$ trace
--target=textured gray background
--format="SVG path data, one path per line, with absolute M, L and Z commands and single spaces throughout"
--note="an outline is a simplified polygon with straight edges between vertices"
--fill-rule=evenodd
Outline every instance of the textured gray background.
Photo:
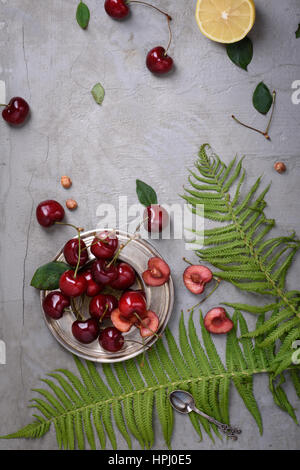
M 167 43 L 167 28 L 163 17 L 147 8 L 136 6 L 130 19 L 121 23 L 115 22 L 104 13 L 102 0 L 87 0 L 92 14 L 88 31 L 82 31 L 74 20 L 76 2 L 69 0 L 0 0 L 0 78 L 6 82 L 7 96 L 22 95 L 31 103 L 31 120 L 22 129 L 13 129 L 0 122 L 1 162 L 1 311 L 0 336 L 7 344 L 7 365 L 0 365 L 0 435 L 14 430 L 30 422 L 31 412 L 26 405 L 33 394 L 29 389 L 39 386 L 39 378 L 59 366 L 73 369 L 73 359 L 59 345 L 47 330 L 41 315 L 38 293 L 28 285 L 36 267 L 48 261 L 73 233 L 68 229 L 43 230 L 36 222 L 34 212 L 36 206 L 42 199 L 53 198 L 63 201 L 71 195 L 79 201 L 79 209 L 67 218 L 89 230 L 97 224 L 96 209 L 101 202 L 117 203 L 119 195 L 127 195 L 130 203 L 136 203 L 135 178 L 140 177 L 157 189 L 161 202 L 171 203 L 180 202 L 179 194 L 187 176 L 186 168 L 192 165 L 200 144 L 208 141 L 227 163 L 235 153 L 246 155 L 247 185 L 251 185 L 261 173 L 265 184 L 273 182 L 268 198 L 268 216 L 277 218 L 277 233 L 286 233 L 293 228 L 300 232 L 300 160 L 299 105 L 292 105 L 292 81 L 300 78 L 300 39 L 296 40 L 294 33 L 300 20 L 299 1 L 257 0 L 257 20 L 250 35 L 254 43 L 254 57 L 247 73 L 233 65 L 227 57 L 223 46 L 209 41 L 200 32 L 194 20 L 195 1 L 154 1 L 173 15 L 173 42 L 170 51 L 176 62 L 176 72 L 169 77 L 156 78 L 144 66 L 146 51 L 159 44 Z M 255 391 L 264 420 L 264 435 L 260 437 L 255 423 L 234 390 L 231 396 L 232 421 L 241 425 L 244 432 L 237 443 L 217 441 L 217 449 L 295 449 L 300 447 L 299 428 L 275 406 L 267 388 L 267 377 L 255 377 Z M 261 80 L 279 92 L 271 132 L 272 141 L 268 142 L 261 136 L 238 126 L 229 116 L 233 113 L 243 120 L 263 128 L 267 120 L 252 108 L 251 98 L 254 87 Z M 169 325 L 176 335 L 180 310 L 191 306 L 195 299 L 182 285 L 184 245 L 182 241 L 170 242 L 155 242 L 162 255 L 170 262 L 176 286 L 176 306 Z M 206 436 L 201 444 L 187 418 L 176 415 L 173 449 L 205 449 L 214 447 Z M 55 449 L 56 442 L 53 430 L 39 441 L 0 441 L 0 449 Z M 207 301 L 206 310 L 222 301 L 248 300 L 230 285 L 223 284 L 213 298 Z M 102 107 L 96 106 L 89 90 L 98 80 L 103 84 L 107 94 Z M 289 273 L 289 288 L 299 288 L 300 259 Z M 68 193 L 61 187 L 58 180 L 62 174 L 71 175 L 74 185 Z M 280 176 L 272 168 L 276 160 L 286 161 L 288 172 Z M 157 422 L 155 449 L 163 448 L 162 436 Z M 223 351 L 225 338 L 217 338 L 218 348 Z M 297 403 L 295 392 L 289 391 L 292 402 Z M 119 448 L 126 448 L 120 437 Z

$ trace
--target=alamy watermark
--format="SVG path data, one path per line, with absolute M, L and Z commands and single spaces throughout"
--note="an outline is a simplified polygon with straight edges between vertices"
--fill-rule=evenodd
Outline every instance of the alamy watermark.
M 295 90 L 292 94 L 291 99 L 292 103 L 297 105 L 300 104 L 300 80 L 296 80 L 292 82 L 291 88 Z
M 159 204 L 169 215 L 167 222 L 160 233 L 153 231 L 149 232 L 147 229 L 149 221 L 151 217 L 143 205 L 139 204 L 128 205 L 128 200 L 127 196 L 120 196 L 118 199 L 118 208 L 111 204 L 105 203 L 98 206 L 96 211 L 96 215 L 98 219 L 97 228 L 106 229 L 116 228 L 131 233 L 136 233 L 137 226 L 141 238 L 146 239 L 185 240 L 185 249 L 190 250 L 196 250 L 203 247 L 204 233 L 204 204 L 193 205 L 185 204 Z M 164 217 L 164 213 L 160 210 L 162 216 Z
M 6 363 L 6 345 L 4 341 L 2 340 L 0 340 L 0 365 L 5 365 Z

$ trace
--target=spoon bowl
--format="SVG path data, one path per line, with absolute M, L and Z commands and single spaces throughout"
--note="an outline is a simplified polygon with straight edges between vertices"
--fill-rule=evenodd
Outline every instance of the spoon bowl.
M 172 392 L 171 392 L 170 396 L 169 396 L 171 404 L 175 410 L 183 414 L 187 414 L 194 410 L 195 406 L 195 402 L 193 396 L 189 393 L 185 391 L 181 390 L 176 390 Z

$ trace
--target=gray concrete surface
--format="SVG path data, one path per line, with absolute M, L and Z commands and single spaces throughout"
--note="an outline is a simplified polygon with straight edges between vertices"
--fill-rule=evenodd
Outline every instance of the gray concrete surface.
M 257 0 L 257 20 L 250 35 L 254 44 L 254 57 L 247 73 L 233 65 L 227 57 L 223 46 L 211 42 L 201 35 L 194 20 L 195 1 L 154 1 L 173 16 L 173 42 L 170 51 L 176 63 L 176 72 L 169 77 L 156 78 L 145 69 L 145 55 L 151 47 L 168 42 L 164 18 L 149 9 L 136 6 L 130 19 L 121 23 L 111 20 L 103 10 L 103 0 L 86 0 L 92 13 L 88 31 L 81 31 L 74 19 L 76 2 L 69 0 L 0 0 L 0 80 L 5 80 L 8 96 L 23 95 L 32 106 L 31 120 L 21 129 L 10 129 L 4 122 L 0 122 L 1 162 L 1 272 L 1 310 L 0 337 L 7 345 L 7 365 L 0 365 L 0 434 L 14 431 L 31 421 L 31 410 L 26 406 L 33 394 L 29 389 L 39 386 L 39 379 L 58 366 L 74 369 L 72 357 L 62 349 L 48 331 L 41 316 L 38 293 L 29 285 L 34 270 L 53 256 L 70 235 L 70 229 L 44 231 L 36 222 L 34 212 L 36 206 L 42 199 L 53 198 L 63 201 L 70 195 L 79 202 L 79 209 L 67 219 L 88 229 L 97 225 L 96 207 L 103 202 L 117 203 L 119 195 L 127 195 L 129 203 L 136 203 L 135 178 L 140 177 L 155 187 L 162 203 L 180 202 L 179 194 L 187 176 L 186 168 L 192 165 L 200 145 L 208 141 L 227 163 L 234 154 L 246 155 L 247 185 L 251 185 L 260 173 L 264 184 L 273 181 L 268 197 L 267 215 L 278 219 L 276 233 L 286 233 L 293 228 L 300 233 L 300 160 L 299 105 L 291 104 L 292 82 L 300 79 L 300 41 L 294 33 L 300 20 L 299 1 Z M 238 442 L 217 442 L 215 446 L 206 437 L 201 443 L 187 418 L 176 415 L 173 449 L 300 449 L 299 429 L 290 418 L 276 407 L 267 389 L 267 377 L 255 377 L 254 389 L 264 420 L 264 433 L 261 438 L 254 422 L 235 391 L 231 393 L 231 419 L 245 430 Z M 253 109 L 251 102 L 252 90 L 262 80 L 279 94 L 270 134 L 273 139 L 269 143 L 261 136 L 238 126 L 230 117 L 233 113 L 243 120 L 263 128 L 267 120 Z M 184 267 L 181 257 L 185 254 L 183 241 L 156 241 L 156 246 L 171 265 L 176 285 L 176 304 L 170 325 L 176 335 L 180 310 L 194 304 L 194 298 L 182 285 L 181 274 Z M 0 441 L 0 449 L 56 449 L 54 429 L 42 439 L 35 441 Z M 206 305 L 207 310 L 221 301 L 247 300 L 247 297 L 225 283 Z M 100 80 L 107 93 L 102 107 L 97 106 L 90 94 L 91 87 Z M 288 282 L 290 288 L 299 288 L 300 261 L 298 256 L 290 272 Z M 62 174 L 71 175 L 74 187 L 67 193 L 58 183 Z M 288 170 L 283 176 L 273 171 L 273 163 L 278 160 L 286 162 Z M 161 432 L 156 421 L 156 449 L 164 448 Z M 299 405 L 294 392 L 288 384 L 287 391 L 299 414 Z M 216 344 L 223 355 L 224 339 L 219 337 Z M 127 448 L 121 437 L 118 448 Z

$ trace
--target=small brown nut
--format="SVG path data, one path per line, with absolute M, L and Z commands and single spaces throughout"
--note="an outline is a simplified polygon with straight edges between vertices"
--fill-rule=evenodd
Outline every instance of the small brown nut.
M 66 202 L 66 207 L 70 210 L 75 210 L 78 206 L 77 202 L 75 200 L 71 199 L 67 199 Z
M 70 188 L 72 184 L 72 182 L 71 178 L 65 175 L 61 177 L 61 185 L 66 189 Z
M 278 173 L 282 173 L 286 171 L 286 165 L 282 162 L 277 162 L 274 164 L 274 168 Z

